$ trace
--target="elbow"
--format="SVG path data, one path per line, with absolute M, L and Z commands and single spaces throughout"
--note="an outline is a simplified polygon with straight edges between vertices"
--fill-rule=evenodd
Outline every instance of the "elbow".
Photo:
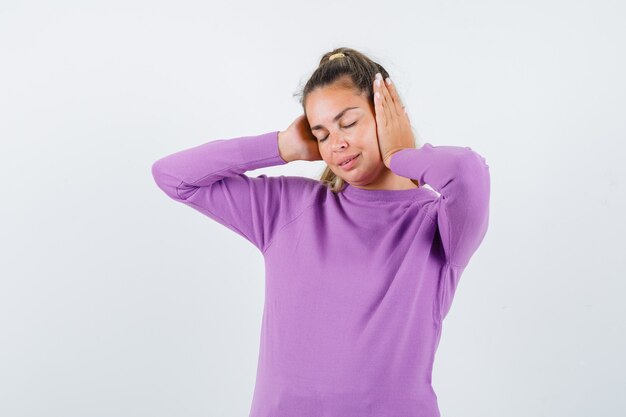
M 470 178 L 481 183 L 489 185 L 490 177 L 489 166 L 486 160 L 482 155 L 468 147 L 466 147 L 467 152 L 464 152 L 459 158 L 459 170 L 464 173 L 463 177 Z
M 488 210 L 490 195 L 491 182 L 490 177 L 490 170 L 485 158 L 472 150 L 460 158 L 458 168 L 460 181 L 462 181 L 464 185 L 463 189 L 470 195 L 466 198 L 473 200 L 473 205 L 480 212 Z
M 466 147 L 467 152 L 465 152 L 461 158 L 461 162 L 460 162 L 463 171 L 471 173 L 471 176 L 484 182 L 489 182 L 489 164 L 487 164 L 487 159 L 483 156 L 469 147 Z
M 166 195 L 175 200 L 183 200 L 180 195 L 179 191 L 182 181 L 178 178 L 167 171 L 164 166 L 163 159 L 160 159 L 153 163 L 151 167 L 151 172 L 153 179 L 156 184 Z
M 159 163 L 160 159 L 159 161 L 154 162 L 151 167 L 151 172 L 153 179 L 157 185 L 158 185 L 161 179 L 161 173 Z
M 470 147 L 465 147 L 465 152 L 463 152 L 461 158 L 464 162 L 474 164 L 483 165 L 484 167 L 488 167 L 486 160 L 482 155 L 474 150 Z
M 161 160 L 158 160 L 152 164 L 151 169 L 151 173 L 154 181 L 161 189 L 167 183 L 166 178 L 167 180 L 167 175 L 163 169 L 162 165 Z

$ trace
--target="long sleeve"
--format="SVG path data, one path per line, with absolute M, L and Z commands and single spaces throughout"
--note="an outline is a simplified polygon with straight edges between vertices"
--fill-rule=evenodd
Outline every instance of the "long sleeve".
M 320 183 L 308 177 L 285 176 L 271 177 L 264 175 L 253 177 L 245 175 L 245 171 L 272 166 L 286 164 L 280 155 L 278 145 L 278 130 L 258 135 L 227 139 L 219 139 L 177 152 L 156 161 L 152 166 L 152 174 L 157 185 L 170 197 L 191 207 L 239 234 L 248 240 L 263 252 L 277 232 L 312 201 L 314 187 Z
M 419 180 L 420 184 L 426 183 L 433 187 L 440 195 L 430 212 L 436 211 L 437 223 L 447 262 L 452 266 L 464 268 L 482 241 L 488 229 L 490 189 L 490 173 L 485 158 L 468 147 L 448 146 L 434 146 L 426 142 L 422 147 L 402 149 L 391 156 L 390 169 L 398 175 Z

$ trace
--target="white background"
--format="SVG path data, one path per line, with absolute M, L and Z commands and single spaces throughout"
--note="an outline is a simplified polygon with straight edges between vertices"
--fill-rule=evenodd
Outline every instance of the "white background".
M 460 281 L 435 360 L 433 384 L 444 417 L 623 416 L 625 412 L 625 236 L 626 34 L 623 1 L 528 1 L 334 2 L 230 2 L 81 1 L 31 2 L 4 1 L 0 5 L 0 173 L 4 184 L 0 207 L 0 411 L 2 417 L 190 416 L 247 417 L 254 387 L 264 290 L 262 254 L 246 240 L 188 207 L 170 200 L 153 182 L 150 167 L 158 158 L 207 141 L 283 130 L 303 111 L 292 94 L 302 87 L 324 53 L 342 45 L 361 50 L 387 68 L 401 93 L 421 144 L 469 146 L 487 159 L 492 179 L 489 231 Z M 297 162 L 247 173 L 319 177 L 324 162 Z

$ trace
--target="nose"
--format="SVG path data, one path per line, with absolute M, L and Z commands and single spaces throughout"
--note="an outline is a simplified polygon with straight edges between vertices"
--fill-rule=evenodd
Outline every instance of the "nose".
M 333 150 L 336 149 L 340 149 L 344 148 L 347 144 L 346 140 L 345 139 L 342 134 L 333 135 L 331 134 L 329 138 L 331 141 L 331 146 Z

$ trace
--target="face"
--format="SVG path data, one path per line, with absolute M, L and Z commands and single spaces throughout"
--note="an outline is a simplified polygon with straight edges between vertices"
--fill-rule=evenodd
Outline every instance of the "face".
M 387 169 L 382 160 L 378 144 L 374 104 L 364 95 L 358 95 L 354 90 L 334 84 L 311 91 L 306 98 L 305 112 L 313 135 L 317 140 L 319 151 L 323 159 L 333 172 L 351 185 L 360 186 L 374 183 Z M 344 160 L 356 155 L 358 156 L 346 165 L 340 165 Z

